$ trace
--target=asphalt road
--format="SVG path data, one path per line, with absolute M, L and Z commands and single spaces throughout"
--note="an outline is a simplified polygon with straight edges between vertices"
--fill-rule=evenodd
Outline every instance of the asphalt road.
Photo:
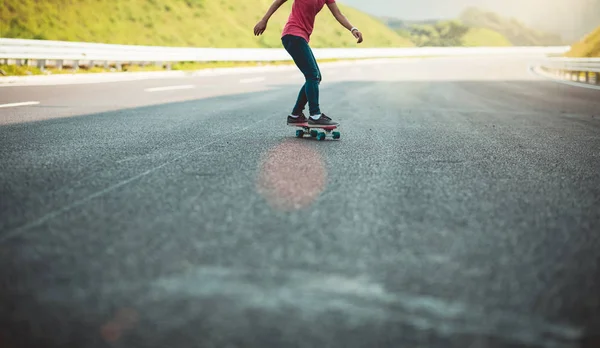
M 55 347 L 445 347 L 597 347 L 600 341 L 600 91 L 568 86 L 541 78 L 529 72 L 527 58 L 451 58 L 323 66 L 322 111 L 341 122 L 341 140 L 297 139 L 285 120 L 303 79 L 294 69 L 79 85 L 0 87 L 0 104 L 30 103 L 0 108 L 0 346 L 4 348 Z

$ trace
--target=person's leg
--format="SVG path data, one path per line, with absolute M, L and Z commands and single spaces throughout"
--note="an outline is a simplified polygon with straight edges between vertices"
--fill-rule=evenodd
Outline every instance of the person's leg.
M 307 87 L 307 89 L 311 87 L 315 88 L 315 91 L 311 94 L 314 96 L 315 100 L 314 104 L 316 109 L 314 111 L 311 105 L 311 113 L 307 123 L 310 125 L 337 125 L 339 124 L 331 119 L 331 118 L 320 112 L 319 103 L 319 86 L 322 80 L 322 75 L 316 59 L 312 51 L 308 45 L 306 45 L 307 53 L 310 62 L 312 67 L 316 70 L 316 79 L 315 83 Z M 311 95 L 310 91 L 307 91 L 307 95 Z M 311 100 L 309 96 L 309 106 Z
M 306 82 L 298 95 L 298 99 L 294 108 L 294 112 L 304 109 L 307 101 L 309 105 L 309 110 L 311 115 L 320 115 L 319 100 L 319 83 L 320 79 L 319 72 L 316 62 L 308 44 L 303 38 L 294 36 L 284 36 L 282 40 L 285 48 L 293 59 L 295 63 L 305 77 Z
M 319 85 L 322 81 L 322 74 L 319 67 L 318 63 L 312 51 L 309 46 L 309 52 L 313 61 L 314 61 L 314 65 L 316 66 L 318 77 L 318 79 Z
M 318 118 L 321 114 L 319 99 L 320 99 L 320 89 L 319 89 L 321 78 L 319 67 L 310 47 L 306 41 L 302 40 L 301 42 L 302 56 L 306 59 L 308 68 L 305 74 L 306 81 L 305 88 L 307 98 L 309 106 L 310 116 Z
M 303 110 L 306 104 L 305 97 L 308 102 L 310 114 L 308 121 L 309 124 L 318 125 L 338 125 L 332 119 L 321 113 L 319 103 L 319 86 L 322 79 L 320 70 L 315 57 L 309 45 L 303 38 L 289 35 L 282 38 L 284 46 L 293 59 L 297 66 L 303 73 L 306 81 L 304 86 L 299 93 L 297 101 L 293 111 Z M 287 121 L 290 122 L 289 116 Z
M 299 91 L 296 103 L 292 111 L 292 115 L 297 116 L 301 115 L 308 101 L 306 94 L 306 84 L 304 84 Z

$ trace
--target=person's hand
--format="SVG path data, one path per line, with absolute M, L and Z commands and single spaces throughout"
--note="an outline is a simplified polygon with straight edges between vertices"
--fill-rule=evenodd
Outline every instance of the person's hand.
M 254 32 L 255 36 L 259 36 L 259 35 L 263 34 L 267 27 L 267 21 L 263 20 L 262 20 L 258 22 L 254 28 Z
M 358 41 L 356 42 L 359 44 L 363 42 L 363 38 L 362 33 L 358 30 L 353 30 L 352 32 L 355 38 L 357 38 Z

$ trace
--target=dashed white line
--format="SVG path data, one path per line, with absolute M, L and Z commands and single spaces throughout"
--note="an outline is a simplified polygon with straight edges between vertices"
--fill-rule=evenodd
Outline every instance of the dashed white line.
M 19 106 L 36 105 L 41 103 L 38 101 L 29 101 L 27 102 L 12 103 L 4 104 L 0 104 L 0 108 L 15 107 Z
M 264 81 L 267 78 L 263 77 L 254 77 L 256 78 L 252 78 L 240 79 L 239 83 L 252 83 Z
M 144 90 L 147 92 L 153 92 L 166 91 L 175 90 L 188 89 L 192 89 L 196 87 L 193 85 L 177 85 L 175 86 L 168 86 L 162 87 L 148 88 Z

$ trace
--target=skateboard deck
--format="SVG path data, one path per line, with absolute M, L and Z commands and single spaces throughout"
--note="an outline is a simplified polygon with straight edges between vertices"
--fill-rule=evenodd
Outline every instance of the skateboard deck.
M 297 128 L 301 128 L 301 129 L 296 130 L 296 137 L 301 138 L 306 134 L 318 140 L 323 140 L 329 135 L 331 135 L 333 139 L 339 139 L 341 135 L 339 131 L 333 131 L 339 127 L 339 125 L 311 125 L 306 122 L 303 123 L 291 124 L 288 125 Z M 324 131 L 319 131 L 316 129 L 321 129 Z

